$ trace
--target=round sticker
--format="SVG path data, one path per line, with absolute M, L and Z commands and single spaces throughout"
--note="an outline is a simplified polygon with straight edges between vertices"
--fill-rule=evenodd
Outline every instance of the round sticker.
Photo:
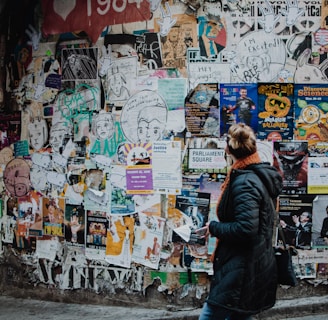
M 15 197 L 22 197 L 28 194 L 30 190 L 30 168 L 28 164 L 25 160 L 21 159 L 13 159 L 7 164 L 3 174 L 5 187 L 10 194 Z
M 316 106 L 312 105 L 309 105 L 303 109 L 301 113 L 301 117 L 303 118 L 304 122 L 309 124 L 313 124 L 319 121 L 320 119 L 320 112 L 318 108 Z

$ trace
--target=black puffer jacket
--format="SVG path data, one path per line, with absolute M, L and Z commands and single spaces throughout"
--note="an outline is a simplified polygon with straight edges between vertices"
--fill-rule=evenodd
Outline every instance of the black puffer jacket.
M 215 253 L 214 272 L 211 283 L 211 288 L 207 302 L 214 305 L 218 305 L 239 312 L 254 314 L 271 307 L 275 304 L 277 284 L 276 273 L 276 267 L 272 243 L 274 212 L 270 198 L 274 199 L 280 194 L 282 187 L 282 178 L 275 168 L 267 163 L 249 165 L 245 170 L 235 170 L 231 173 L 230 182 L 223 195 L 218 210 L 218 214 L 220 222 L 212 221 L 209 226 L 210 234 L 220 239 Z

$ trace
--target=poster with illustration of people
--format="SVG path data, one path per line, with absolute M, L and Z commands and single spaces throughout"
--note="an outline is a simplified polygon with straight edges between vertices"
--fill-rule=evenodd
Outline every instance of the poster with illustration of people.
M 35 191 L 31 191 L 28 195 L 18 198 L 18 206 L 17 229 L 17 236 L 27 237 L 41 237 L 43 233 L 42 222 L 42 195 Z
M 124 135 L 127 141 L 133 143 L 141 143 L 157 141 L 161 140 L 164 135 L 168 117 L 168 108 L 166 103 L 162 96 L 160 96 L 157 92 L 149 90 L 144 90 L 135 94 L 125 103 L 120 117 L 121 127 Z
M 43 225 L 43 235 L 64 237 L 63 225 L 64 221 L 65 203 L 65 199 L 57 197 L 55 198 L 47 198 L 43 197 L 42 200 Z
M 293 121 L 294 119 L 294 84 L 290 83 L 258 83 L 258 109 L 259 113 L 258 116 L 259 120 L 258 125 L 258 138 L 264 140 L 264 139 L 273 140 L 292 140 L 294 127 Z
M 227 133 L 231 125 L 235 123 L 244 123 L 252 128 L 256 133 L 258 130 L 258 105 L 257 84 L 237 83 L 232 83 L 230 84 L 220 84 L 220 113 L 221 117 L 220 126 L 220 132 L 221 136 Z
M 108 71 L 107 76 L 104 82 L 105 98 L 106 102 L 113 105 L 122 107 L 125 101 L 127 101 L 133 93 L 135 93 L 136 88 L 135 87 L 137 75 L 137 66 L 138 60 L 136 55 L 132 57 L 127 57 L 115 59 L 110 66 Z
M 127 268 L 130 268 L 132 256 L 132 252 L 134 235 L 134 228 L 135 218 L 131 216 L 109 215 L 109 223 L 107 231 L 105 259 L 108 263 Z
M 206 240 L 197 236 L 198 235 L 192 232 L 205 226 L 208 220 L 210 209 L 210 193 L 202 192 L 191 191 L 183 188 L 180 195 L 177 195 L 175 201 L 175 208 L 183 213 L 183 217 L 184 223 L 191 231 L 190 237 L 188 243 L 194 244 L 195 243 L 199 244 L 204 245 Z M 173 233 L 172 241 L 176 242 L 182 240 L 180 235 L 176 232 Z
M 107 214 L 105 211 L 91 210 L 86 210 L 86 243 L 85 254 L 89 259 L 104 260 L 105 255 L 107 230 L 108 226 Z
M 294 135 L 296 140 L 310 140 L 323 141 L 328 139 L 328 129 L 326 126 L 328 114 L 328 104 L 326 98 L 328 94 L 328 86 L 325 84 L 296 84 L 294 92 L 295 102 L 295 131 Z
M 312 195 L 281 195 L 279 198 L 279 218 L 278 222 L 282 228 L 285 238 L 287 244 L 300 249 L 310 249 L 312 245 L 312 239 L 313 217 L 315 213 L 313 210 L 313 202 L 316 196 Z M 281 238 L 278 232 L 277 235 L 277 244 L 281 244 Z
M 188 48 L 196 46 L 198 42 L 197 35 L 197 22 L 194 15 L 180 14 L 175 14 L 173 15 L 170 7 L 169 2 L 165 2 L 165 6 L 160 5 L 161 17 L 154 19 L 154 31 L 160 35 L 161 43 L 160 41 L 161 48 L 161 52 L 163 59 L 163 67 L 168 68 L 177 68 L 184 78 L 187 78 L 186 63 L 186 53 Z
M 165 218 L 139 213 L 138 216 L 140 224 L 136 226 L 135 233 L 135 237 L 133 246 L 132 261 L 144 265 L 153 269 L 158 269 L 162 245 L 165 222 Z
M 313 248 L 328 248 L 328 195 L 319 195 L 314 199 L 313 204 L 313 215 L 312 238 L 312 242 Z
M 83 246 L 84 248 L 85 242 L 85 208 L 81 205 L 76 205 L 66 204 L 65 209 L 64 230 L 65 242 L 72 246 Z
M 282 194 L 307 194 L 308 178 L 308 141 L 298 141 L 294 140 L 292 141 L 273 141 L 273 164 L 281 174 L 283 178 L 283 187 Z

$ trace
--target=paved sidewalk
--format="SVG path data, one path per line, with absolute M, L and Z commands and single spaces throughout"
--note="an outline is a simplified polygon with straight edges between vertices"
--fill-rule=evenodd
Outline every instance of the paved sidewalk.
M 121 307 L 100 305 L 70 304 L 56 302 L 16 298 L 0 295 L 0 320 L 94 320 L 98 319 L 107 320 L 162 320 L 166 319 L 177 320 L 197 320 L 201 309 L 189 309 L 177 311 L 172 311 L 131 307 Z M 280 320 L 284 319 L 295 320 L 324 320 L 328 319 L 328 294 L 327 296 L 303 298 L 302 299 L 284 300 L 278 301 L 275 307 L 258 316 L 254 317 L 254 320 L 271 319 Z M 294 318 L 302 316 L 301 318 Z

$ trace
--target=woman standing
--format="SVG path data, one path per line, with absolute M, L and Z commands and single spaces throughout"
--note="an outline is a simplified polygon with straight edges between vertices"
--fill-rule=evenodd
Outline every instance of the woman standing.
M 282 190 L 282 178 L 276 169 L 268 163 L 263 163 L 257 153 L 256 138 L 252 128 L 242 123 L 232 125 L 229 129 L 225 151 L 233 159 L 233 164 L 222 186 L 221 194 L 217 207 L 217 213 L 219 221 L 211 221 L 208 225 L 208 234 L 217 238 L 217 245 L 212 257 L 214 272 L 211 282 L 210 292 L 202 310 L 199 320 L 242 320 L 251 319 L 251 316 L 271 307 L 275 304 L 276 297 L 277 281 L 276 265 L 272 243 L 273 226 L 275 213 L 271 199 L 275 199 Z

